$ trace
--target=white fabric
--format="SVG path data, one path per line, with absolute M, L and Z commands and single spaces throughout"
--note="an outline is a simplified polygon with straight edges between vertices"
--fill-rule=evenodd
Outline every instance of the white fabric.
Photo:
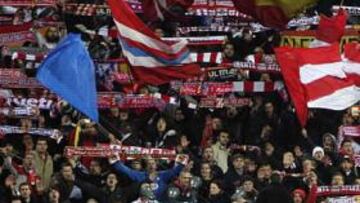
M 359 101 L 360 99 L 360 88 L 354 85 L 348 87 L 340 89 L 329 95 L 319 98 L 315 100 L 307 102 L 307 106 L 310 108 L 321 108 L 335 110 L 343 110 L 353 105 Z
M 123 24 L 118 22 L 114 19 L 114 21 L 116 25 L 121 36 L 131 40 L 136 41 L 139 43 L 143 44 L 153 49 L 170 54 L 175 54 L 182 50 L 185 46 L 186 47 L 187 43 L 185 40 L 181 40 L 177 43 L 171 46 L 159 40 L 150 37 Z
M 344 68 L 345 66 L 343 62 L 333 62 L 335 63 L 318 64 L 314 65 L 310 64 L 303 65 L 300 69 L 300 81 L 304 84 L 308 84 L 314 81 L 322 78 L 328 76 L 332 76 L 340 78 L 346 78 L 346 73 L 345 75 Z

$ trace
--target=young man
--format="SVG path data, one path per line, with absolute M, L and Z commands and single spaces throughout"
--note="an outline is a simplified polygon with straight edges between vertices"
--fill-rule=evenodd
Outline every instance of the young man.
M 146 171 L 142 172 L 131 169 L 123 164 L 120 160 L 118 155 L 114 155 L 109 158 L 109 161 L 112 166 L 117 172 L 126 174 L 129 178 L 136 182 L 149 182 L 152 189 L 155 195 L 157 200 L 161 200 L 164 199 L 164 193 L 166 190 L 169 182 L 173 178 L 179 175 L 184 166 L 183 164 L 176 164 L 172 169 L 160 171 L 157 171 L 157 164 L 156 160 L 151 158 L 147 159 L 146 164 Z

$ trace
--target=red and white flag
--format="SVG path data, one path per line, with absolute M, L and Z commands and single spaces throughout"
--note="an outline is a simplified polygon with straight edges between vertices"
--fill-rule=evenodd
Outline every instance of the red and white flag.
M 296 109 L 297 115 L 302 126 L 305 126 L 307 118 L 307 108 L 319 108 L 335 110 L 343 110 L 360 101 L 360 88 L 359 84 L 360 74 L 360 50 L 355 48 L 359 45 L 349 45 L 346 49 L 345 57 L 342 58 L 339 52 L 339 44 L 334 44 L 330 46 L 314 48 L 297 48 L 281 47 L 276 49 L 276 56 L 279 64 L 287 87 Z
M 175 42 L 167 42 L 162 40 L 141 21 L 126 3 L 122 0 L 109 0 L 108 3 L 111 9 L 114 22 L 119 32 L 119 41 L 124 55 L 132 67 L 132 72 L 135 78 L 142 83 L 146 83 L 156 85 L 167 83 L 172 80 L 193 78 L 199 76 L 201 73 L 200 67 L 192 61 L 189 50 L 187 48 L 187 41 L 183 40 Z

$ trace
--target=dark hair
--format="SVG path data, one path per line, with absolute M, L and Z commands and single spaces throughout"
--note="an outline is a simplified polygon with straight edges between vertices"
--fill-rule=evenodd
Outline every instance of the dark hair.
M 220 190 L 221 188 L 222 193 L 224 191 L 225 187 L 223 181 L 220 180 L 220 179 L 216 179 L 210 182 L 213 184 L 216 184 L 219 188 Z
M 39 141 L 45 141 L 48 145 L 48 141 L 47 138 L 43 137 L 39 137 L 36 141 L 36 143 L 37 145 Z
M 341 176 L 344 181 L 345 179 L 345 178 L 343 174 L 341 172 L 337 171 L 332 174 L 332 178 L 335 176 Z
M 19 189 L 24 186 L 28 186 L 31 190 L 31 187 L 29 183 L 25 182 L 24 182 L 19 185 Z
M 61 169 L 66 168 L 64 167 L 69 167 L 73 168 L 71 164 L 68 162 L 64 162 L 66 163 L 61 164 Z
M 352 140 L 350 139 L 344 139 L 341 144 L 341 147 L 343 147 L 343 145 L 347 142 L 352 143 Z
M 281 175 L 277 173 L 274 173 L 272 174 L 270 180 L 271 178 L 271 183 L 276 183 L 274 184 L 278 183 L 281 183 L 282 179 L 281 180 Z

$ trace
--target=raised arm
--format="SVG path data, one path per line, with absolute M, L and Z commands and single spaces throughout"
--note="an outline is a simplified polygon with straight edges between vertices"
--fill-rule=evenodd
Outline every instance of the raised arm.
M 145 173 L 144 172 L 140 172 L 132 169 L 124 165 L 118 158 L 119 157 L 113 157 L 109 159 L 109 161 L 111 165 L 117 172 L 126 174 L 128 177 L 134 181 L 138 182 L 142 182 L 145 181 L 146 177 Z

